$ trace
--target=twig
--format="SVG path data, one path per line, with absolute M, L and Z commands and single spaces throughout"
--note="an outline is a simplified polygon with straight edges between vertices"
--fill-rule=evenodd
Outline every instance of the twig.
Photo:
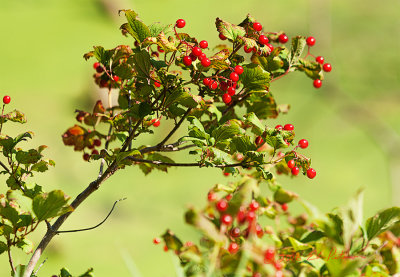
M 167 140 L 172 136 L 181 125 L 185 119 L 187 115 L 191 112 L 192 108 L 188 108 L 184 115 L 183 115 L 179 121 L 170 132 L 158 145 L 160 146 L 164 145 Z
M 35 271 L 34 275 L 36 276 L 38 272 L 43 265 L 47 260 L 49 258 L 46 258 L 39 266 L 37 270 Z
M 7 251 L 8 252 L 9 262 L 12 269 L 12 272 L 15 273 L 15 268 L 13 262 L 13 260 L 11 254 L 11 248 L 9 245 Z
M 137 162 L 153 164 L 158 165 L 170 166 L 183 167 L 202 167 L 207 166 L 203 163 L 198 163 L 200 162 L 194 163 L 175 163 L 165 162 L 153 160 L 139 159 L 135 157 L 131 156 L 128 156 L 127 159 Z M 220 168 L 235 167 L 239 166 L 243 166 L 243 165 L 242 161 L 241 163 L 230 164 L 222 165 L 214 165 L 214 167 Z
M 0 129 L 0 133 L 1 135 L 2 128 L 4 121 L 4 117 L 3 119 L 4 112 L 5 104 L 3 104 L 1 116 L 1 122 Z
M 128 198 L 123 198 L 114 202 L 114 203 L 110 211 L 103 221 L 102 221 L 98 224 L 92 227 L 81 229 L 70 230 L 64 231 L 54 231 L 58 234 L 63 233 L 67 233 L 78 232 L 90 230 L 94 229 L 102 225 L 108 218 L 112 213 L 117 203 L 121 201 L 125 200 Z
M 107 150 L 110 142 L 110 140 L 112 129 L 112 124 L 110 124 L 110 126 L 106 140 L 105 146 L 104 149 Z M 106 159 L 102 158 L 100 166 L 98 178 L 100 178 L 100 177 L 103 173 L 104 163 L 105 165 L 105 160 Z

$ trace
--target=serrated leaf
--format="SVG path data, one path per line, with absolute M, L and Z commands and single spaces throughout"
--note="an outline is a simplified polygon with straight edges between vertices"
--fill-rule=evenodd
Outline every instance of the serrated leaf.
M 300 59 L 302 58 L 298 59 L 298 63 L 295 65 L 298 70 L 301 71 L 305 72 L 307 76 L 314 80 L 317 79 L 323 80 L 324 78 L 323 72 L 322 69 L 322 65 L 319 63 L 314 61 L 310 61 L 305 59 Z
M 167 67 L 167 65 L 165 61 L 161 60 L 159 60 L 151 59 L 150 61 L 153 67 L 155 67 L 156 70 L 158 70 L 164 67 Z
M 236 135 L 240 134 L 241 132 L 241 130 L 239 126 L 235 124 L 230 124 L 232 125 L 224 125 L 220 126 L 213 130 L 212 135 L 212 137 L 214 137 L 216 142 L 232 138 Z
M 38 162 L 31 167 L 31 169 L 32 171 L 43 172 L 47 171 L 49 169 L 49 165 L 50 165 L 54 166 L 53 163 L 43 160 L 42 160 Z
M 151 69 L 150 57 L 149 53 L 145 50 L 141 50 L 141 51 L 134 54 L 131 58 L 134 64 L 134 67 L 137 72 L 138 72 L 139 76 L 147 78 L 151 77 L 150 76 L 150 67 Z
M 112 56 L 112 51 L 108 50 L 106 50 L 101 46 L 95 46 L 93 47 L 94 49 L 93 54 L 98 61 L 102 64 L 104 65 L 108 65 L 110 60 Z
M 152 111 L 151 105 L 146 102 L 141 102 L 139 105 L 139 111 L 138 109 L 139 117 L 142 118 L 143 118 L 151 113 Z
M 231 143 L 237 151 L 241 153 L 245 153 L 249 151 L 254 151 L 256 150 L 256 146 L 248 135 L 245 135 L 241 136 L 237 136 L 233 137 Z
M 292 43 L 290 52 L 288 56 L 289 63 L 289 67 L 290 67 L 298 62 L 299 59 L 303 52 L 306 45 L 306 38 L 302 36 L 297 36 L 293 38 L 292 39 Z
M 151 37 L 157 37 L 160 33 L 161 32 L 167 33 L 171 31 L 172 27 L 171 25 L 165 25 L 158 22 L 154 23 L 153 23 L 149 26 L 150 34 Z
M 30 149 L 29 151 L 18 151 L 16 154 L 16 160 L 21 164 L 27 165 L 28 164 L 34 164 L 38 162 L 41 158 L 42 156 L 38 151 L 34 149 Z
M 15 226 L 19 220 L 19 216 L 18 212 L 15 208 L 10 206 L 2 207 L 0 205 L 0 216 L 3 218 L 7 219 Z
M 270 74 L 266 71 L 262 69 L 260 65 L 255 64 L 251 63 L 252 64 L 247 64 L 243 66 L 244 70 L 242 74 L 240 76 L 240 80 L 243 84 L 244 88 L 245 88 L 249 91 L 263 91 L 268 90 L 269 86 L 270 78 Z
M 179 104 L 185 107 L 191 108 L 195 108 L 198 104 L 195 99 L 193 95 L 192 95 L 183 88 L 181 87 L 177 87 L 179 88 L 174 89 L 167 97 L 165 101 L 165 106 L 167 107 L 174 104 Z
M 133 149 L 133 150 L 121 152 L 116 155 L 116 162 L 118 163 L 125 159 L 126 157 L 131 156 L 142 156 L 141 152 L 139 150 L 135 149 Z
M 55 190 L 46 194 L 42 194 L 38 195 L 33 199 L 32 204 L 32 208 L 39 221 L 45 220 L 54 217 L 73 211 L 73 208 L 67 204 L 70 198 L 65 195 L 63 191 L 59 190 Z
M 257 135 L 261 135 L 264 132 L 265 128 L 264 124 L 261 122 L 254 112 L 252 112 L 244 116 L 245 120 L 245 124 L 250 124 L 255 128 L 255 132 Z
M 123 79 L 130 79 L 134 76 L 134 72 L 132 66 L 127 63 L 122 63 L 113 68 L 113 70 L 114 74 Z
M 208 67 L 215 69 L 220 70 L 228 69 L 231 64 L 231 63 L 228 58 L 230 54 L 230 51 L 227 49 L 223 49 L 211 57 L 209 58 L 211 63 L 212 64 Z M 198 67 L 202 67 L 201 65 Z
M 125 14 L 128 23 L 126 26 L 125 24 L 121 26 L 121 30 L 122 29 L 126 31 L 136 40 L 141 43 L 142 42 L 148 37 L 152 36 L 151 35 L 149 28 L 144 23 L 137 19 L 138 14 L 131 10 L 122 10 Z
M 157 44 L 167 53 L 176 51 L 178 49 L 175 47 L 175 43 L 174 40 L 170 41 L 168 39 L 164 33 L 165 32 L 160 32 L 160 33 L 157 37 Z
M 8 249 L 7 245 L 5 243 L 1 241 L 0 242 L 0 256 L 4 251 L 5 253 Z
M 217 28 L 218 32 L 225 36 L 228 39 L 234 41 L 239 37 L 244 37 L 246 34 L 246 30 L 242 27 L 238 26 L 222 20 L 223 19 L 217 18 L 215 23 Z
M 398 207 L 392 207 L 376 214 L 375 216 L 368 218 L 365 224 L 365 228 L 367 235 L 368 240 L 370 240 L 392 227 L 394 224 L 400 221 L 400 208 Z

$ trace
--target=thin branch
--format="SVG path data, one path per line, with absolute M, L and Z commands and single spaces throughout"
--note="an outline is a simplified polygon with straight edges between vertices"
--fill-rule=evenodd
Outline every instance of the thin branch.
M 187 115 L 191 112 L 192 108 L 188 108 L 184 115 L 183 115 L 179 121 L 170 132 L 158 145 L 160 146 L 164 145 L 167 140 L 172 136 L 181 125 L 185 119 Z
M 10 174 L 11 174 L 9 170 L 6 166 L 5 164 L 0 161 L 0 165 Z
M 158 165 L 170 166 L 183 167 L 202 167 L 207 166 L 203 163 L 198 163 L 200 162 L 194 163 L 174 163 L 158 161 L 153 160 L 139 159 L 135 157 L 131 156 L 128 156 L 127 159 L 137 162 L 153 164 Z M 230 164 L 224 165 L 214 165 L 214 167 L 220 168 L 235 167 L 239 166 L 243 166 L 244 165 L 241 161 L 241 163 Z
M 108 133 L 104 149 L 107 150 L 110 142 L 110 138 L 112 130 L 112 125 L 111 123 L 108 131 Z M 98 178 L 103 174 L 103 170 L 105 162 L 105 161 L 104 157 L 101 161 L 99 172 Z
M 58 234 L 63 233 L 81 232 L 82 231 L 92 230 L 102 225 L 109 217 L 112 213 L 117 203 L 121 201 L 125 200 L 128 198 L 123 198 L 114 202 L 114 203 L 110 211 L 103 221 L 102 221 L 98 224 L 92 227 L 81 229 L 70 230 L 64 231 L 53 231 Z M 51 226 L 50 227 L 51 229 Z
M 8 252 L 8 256 L 10 265 L 13 273 L 15 273 L 15 269 L 13 261 L 11 254 L 11 248 L 9 245 L 7 251 Z
M 139 151 L 142 153 L 142 154 L 150 152 L 171 152 L 180 151 L 197 146 L 193 144 L 180 147 L 177 147 L 187 142 L 176 142 L 171 144 L 165 145 L 157 145 L 149 147 L 144 148 Z
M 35 271 L 34 275 L 37 276 L 37 274 L 40 269 L 47 260 L 49 258 L 46 258 L 39 266 L 37 270 Z

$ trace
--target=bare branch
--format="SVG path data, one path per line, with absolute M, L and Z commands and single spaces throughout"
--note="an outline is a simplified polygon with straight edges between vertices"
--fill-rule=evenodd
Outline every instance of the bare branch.
M 172 166 L 181 167 L 202 167 L 207 166 L 203 163 L 198 163 L 200 162 L 194 163 L 173 163 L 158 161 L 153 160 L 139 159 L 135 157 L 131 156 L 130 156 L 126 158 L 128 159 L 137 162 L 142 163 L 146 163 L 158 165 Z M 241 162 L 239 163 L 223 165 L 214 165 L 214 167 L 221 168 L 234 167 L 241 166 L 245 165 Z
M 11 248 L 9 245 L 7 251 L 8 253 L 9 263 L 11 267 L 13 273 L 15 273 L 15 268 L 11 254 Z
M 184 115 L 183 115 L 179 121 L 170 132 L 158 145 L 161 146 L 165 144 L 168 140 L 176 131 L 181 125 L 185 119 L 187 115 L 191 112 L 192 108 L 188 108 Z

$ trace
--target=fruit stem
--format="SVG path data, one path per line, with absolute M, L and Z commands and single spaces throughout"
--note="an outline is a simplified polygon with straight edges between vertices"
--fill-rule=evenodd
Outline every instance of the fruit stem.
M 3 116 L 4 114 L 5 103 L 4 105 L 3 103 L 1 118 L 0 133 L 1 134 L 3 124 L 4 120 Z

